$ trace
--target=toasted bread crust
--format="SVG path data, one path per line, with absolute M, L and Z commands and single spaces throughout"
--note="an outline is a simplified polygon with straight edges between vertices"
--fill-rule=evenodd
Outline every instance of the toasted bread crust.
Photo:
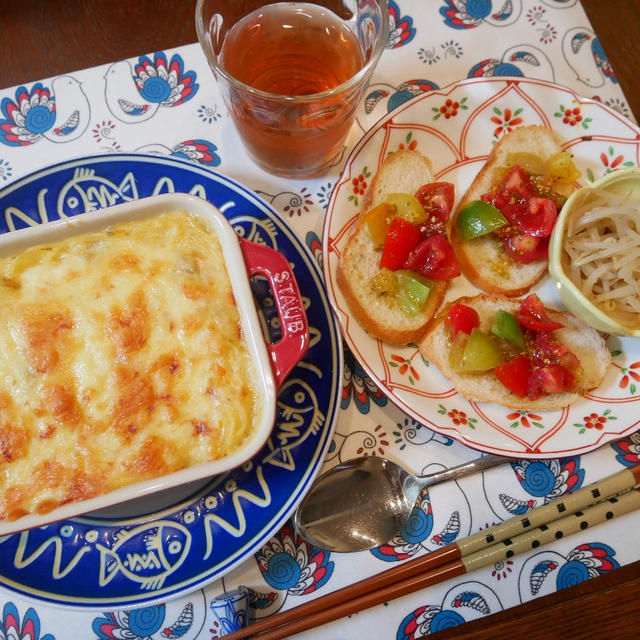
M 412 194 L 423 184 L 433 180 L 433 168 L 430 159 L 415 150 L 403 149 L 395 152 L 387 157 L 373 179 L 370 187 L 365 194 L 362 211 L 366 211 L 375 205 L 383 201 L 388 193 L 394 192 L 408 193 Z
M 416 316 L 412 317 L 405 313 L 393 299 L 377 295 L 370 285 L 371 278 L 379 271 L 380 251 L 369 237 L 360 218 L 356 223 L 354 231 L 347 241 L 337 266 L 336 281 L 355 320 L 374 337 L 392 344 L 401 345 L 418 342 L 426 331 L 431 320 L 443 301 L 448 285 L 446 281 L 435 281 L 426 304 Z M 410 150 L 400 150 L 387 157 L 375 176 L 365 197 L 361 214 L 382 201 L 388 193 L 396 192 L 414 194 L 422 185 L 434 181 L 430 160 L 418 152 Z
M 458 237 L 455 228 L 458 215 L 465 206 L 491 190 L 495 183 L 497 174 L 506 164 L 506 157 L 510 152 L 526 151 L 536 153 L 545 159 L 562 150 L 562 140 L 555 132 L 540 125 L 519 126 L 501 139 L 495 146 L 478 174 L 463 196 L 453 216 L 450 235 L 452 244 L 463 273 L 472 284 L 487 292 L 516 297 L 524 294 L 547 273 L 547 260 L 528 264 L 517 263 L 506 254 L 498 237 L 492 234 L 464 242 Z M 568 187 L 566 196 L 574 188 Z
M 567 311 L 559 311 L 547 308 L 547 312 L 550 318 L 564 324 L 564 328 L 554 332 L 560 341 L 572 350 L 580 361 L 581 367 L 577 380 L 579 392 L 565 392 L 547 395 L 535 400 L 519 397 L 502 385 L 492 372 L 476 374 L 459 374 L 452 370 L 449 364 L 450 344 L 445 322 L 450 307 L 454 304 L 467 304 L 477 310 L 481 319 L 481 328 L 488 330 L 493 314 L 500 309 L 516 314 L 521 301 L 510 297 L 492 294 L 481 294 L 476 296 L 463 297 L 451 302 L 442 308 L 430 326 L 419 346 L 423 356 L 436 365 L 444 376 L 450 380 L 458 392 L 470 401 L 489 402 L 517 410 L 553 410 L 562 408 L 577 400 L 582 392 L 595 388 L 601 384 L 612 358 L 601 335 Z

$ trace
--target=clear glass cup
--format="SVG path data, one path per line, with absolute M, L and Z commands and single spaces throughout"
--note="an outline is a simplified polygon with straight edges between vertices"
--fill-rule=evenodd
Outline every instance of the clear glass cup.
M 307 2 L 268 2 L 256 0 L 198 0 L 196 7 L 196 26 L 198 38 L 244 146 L 255 162 L 269 173 L 294 178 L 303 178 L 321 174 L 339 159 L 346 137 L 354 121 L 357 108 L 387 41 L 388 21 L 387 0 L 311 0 Z

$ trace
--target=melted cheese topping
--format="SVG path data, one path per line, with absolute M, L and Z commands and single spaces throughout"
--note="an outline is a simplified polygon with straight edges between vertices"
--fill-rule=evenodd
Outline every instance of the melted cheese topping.
M 262 397 L 255 388 L 256 364 L 243 339 L 239 314 L 217 236 L 198 218 L 183 212 L 168 212 L 151 219 L 115 225 L 104 231 L 79 235 L 57 243 L 30 248 L 16 256 L 0 260 L 0 519 L 14 519 L 29 514 L 43 514 L 63 504 L 90 498 L 136 482 L 151 479 L 200 463 L 219 459 L 242 446 L 261 417 Z

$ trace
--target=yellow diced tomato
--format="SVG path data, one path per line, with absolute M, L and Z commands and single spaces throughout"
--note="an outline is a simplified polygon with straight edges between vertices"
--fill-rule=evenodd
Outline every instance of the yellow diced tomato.
M 532 152 L 520 151 L 507 154 L 506 161 L 509 167 L 517 165 L 526 171 L 529 175 L 536 176 L 544 176 L 547 172 L 546 164 L 542 157 L 537 154 Z
M 395 208 L 386 203 L 382 203 L 370 209 L 362 214 L 363 223 L 368 234 L 376 245 L 382 246 L 385 240 L 389 224 L 395 212 Z
M 566 151 L 562 151 L 553 155 L 548 161 L 547 166 L 547 170 L 550 176 L 560 183 L 567 184 L 571 184 L 580 178 L 581 174 L 574 163 L 570 153 Z

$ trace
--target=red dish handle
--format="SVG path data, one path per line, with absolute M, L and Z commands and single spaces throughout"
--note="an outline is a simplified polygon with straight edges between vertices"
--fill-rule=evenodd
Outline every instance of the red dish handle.
M 282 338 L 276 343 L 266 343 L 277 388 L 281 386 L 286 377 L 306 353 L 309 345 L 309 331 L 307 318 L 298 286 L 291 268 L 286 258 L 275 249 L 239 238 L 241 248 L 249 276 L 260 274 L 267 278 L 271 287 L 282 329 Z

